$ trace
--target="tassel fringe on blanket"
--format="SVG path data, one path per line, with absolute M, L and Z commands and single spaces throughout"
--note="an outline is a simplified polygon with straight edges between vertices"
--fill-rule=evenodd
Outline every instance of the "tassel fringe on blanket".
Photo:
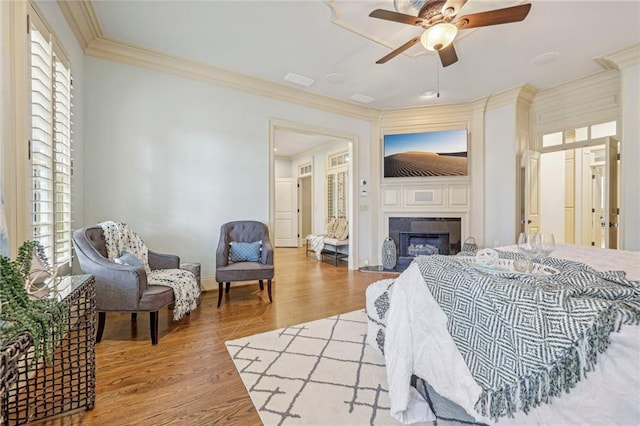
M 597 362 L 597 356 L 606 350 L 610 342 L 609 335 L 614 331 L 618 331 L 622 324 L 640 324 L 636 311 L 635 317 L 626 314 L 615 308 L 611 308 L 602 313 L 587 332 L 585 337 L 569 348 L 548 368 L 520 378 L 518 386 L 507 385 L 497 390 L 484 390 L 474 407 L 478 413 L 496 419 L 502 416 L 512 417 L 518 408 L 526 413 L 543 403 L 549 403 L 551 397 L 560 396 L 562 392 L 568 393 L 581 379 L 587 377 L 587 373 L 593 370 Z

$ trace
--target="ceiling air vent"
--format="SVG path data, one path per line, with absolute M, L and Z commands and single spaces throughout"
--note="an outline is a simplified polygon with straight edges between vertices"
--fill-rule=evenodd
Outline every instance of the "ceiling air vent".
M 355 94 L 351 96 L 350 99 L 361 103 L 368 104 L 374 100 L 374 98 L 365 95 L 359 94 Z
M 306 77 L 293 73 L 289 72 L 284 78 L 286 80 L 293 83 L 303 86 L 307 87 L 311 86 L 314 82 L 314 80 L 310 78 Z

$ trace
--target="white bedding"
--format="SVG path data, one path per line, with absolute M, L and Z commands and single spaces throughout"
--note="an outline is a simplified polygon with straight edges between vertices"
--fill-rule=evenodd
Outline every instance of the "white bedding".
M 478 420 L 490 424 L 494 422 L 477 414 L 473 408 L 481 391 L 479 385 L 475 382 L 446 327 L 447 318 L 431 295 L 417 266 L 413 264 L 397 278 L 388 314 L 385 350 L 392 416 L 405 423 L 412 421 L 407 412 L 410 405 L 410 376 L 414 374 L 424 379 L 441 395 L 457 403 Z M 599 355 L 595 371 L 589 373 L 586 379 L 581 380 L 571 392 L 533 409 L 526 415 L 520 411 L 512 418 L 501 418 L 499 425 L 566 425 L 570 424 L 593 425 L 640 425 L 640 326 L 623 326 L 620 332 L 611 334 L 611 345 L 604 353 Z M 584 262 L 599 270 L 625 270 L 629 279 L 640 280 L 640 253 L 560 245 L 552 255 L 559 258 Z M 506 246 L 505 250 L 516 250 Z

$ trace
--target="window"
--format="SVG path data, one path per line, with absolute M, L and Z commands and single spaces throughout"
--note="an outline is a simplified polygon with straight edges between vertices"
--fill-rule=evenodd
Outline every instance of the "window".
M 72 80 L 69 62 L 51 33 L 33 8 L 29 16 L 31 92 L 31 137 L 30 141 L 31 177 L 31 216 L 32 238 L 41 243 L 50 262 L 58 266 L 70 266 L 71 258 L 71 186 L 72 164 L 71 158 L 72 124 Z
M 543 140 L 542 146 L 545 147 L 560 145 L 563 143 L 562 132 L 558 132 L 556 133 L 543 135 L 543 137 L 542 142 Z
M 327 170 L 327 221 L 332 217 L 346 217 L 348 205 L 347 191 L 348 163 L 349 159 L 347 150 L 336 154 L 330 154 L 327 158 L 328 167 Z
M 567 130 L 563 132 L 556 132 L 542 135 L 542 148 L 548 148 L 567 144 L 578 142 L 584 142 L 592 139 L 596 139 L 609 136 L 616 136 L 617 130 L 617 121 L 611 121 L 605 123 L 595 124 L 588 126 Z
M 312 164 L 310 163 L 306 163 L 304 164 L 299 166 L 298 171 L 298 175 L 299 177 L 310 176 L 312 173 Z
M 340 166 L 347 165 L 349 160 L 348 153 L 347 151 L 329 156 L 329 168 L 335 168 Z
M 612 136 L 616 136 L 616 121 L 612 121 L 606 123 L 596 124 L 591 126 L 591 138 L 594 139 L 602 137 Z

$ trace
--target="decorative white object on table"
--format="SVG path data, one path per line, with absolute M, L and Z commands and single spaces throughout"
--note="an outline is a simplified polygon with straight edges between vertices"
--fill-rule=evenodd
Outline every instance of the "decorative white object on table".
M 482 249 L 477 252 L 476 256 L 476 260 L 480 265 L 484 266 L 491 267 L 497 264 L 499 260 L 498 251 L 488 248 L 485 249 Z

